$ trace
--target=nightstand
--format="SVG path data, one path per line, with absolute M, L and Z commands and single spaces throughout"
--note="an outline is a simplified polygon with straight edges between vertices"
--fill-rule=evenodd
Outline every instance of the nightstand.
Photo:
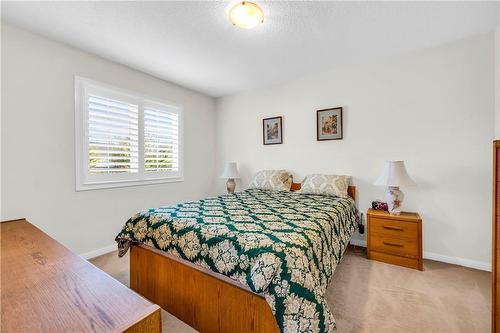
M 403 212 L 398 216 L 393 216 L 388 213 L 389 212 L 369 209 L 367 213 L 367 258 L 388 263 L 416 269 L 423 270 L 422 241 L 422 221 L 418 213 Z

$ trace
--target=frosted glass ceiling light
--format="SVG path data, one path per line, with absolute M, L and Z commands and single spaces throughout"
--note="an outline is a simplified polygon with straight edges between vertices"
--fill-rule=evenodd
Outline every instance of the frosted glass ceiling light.
M 264 18 L 264 13 L 260 7 L 256 4 L 251 2 L 243 1 L 232 7 L 229 13 L 229 17 L 232 24 L 241 28 L 250 29 L 254 27 L 263 22 Z

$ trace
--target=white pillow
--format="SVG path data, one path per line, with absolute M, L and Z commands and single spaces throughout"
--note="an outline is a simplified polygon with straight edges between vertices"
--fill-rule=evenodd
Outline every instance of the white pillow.
M 351 176 L 339 175 L 313 174 L 307 176 L 301 186 L 299 193 L 314 194 L 332 195 L 344 197 L 347 196 L 347 191 Z
M 270 190 L 281 191 L 290 191 L 292 180 L 292 176 L 285 170 L 261 170 L 255 174 L 252 180 L 249 185 L 249 188 L 253 188 Z

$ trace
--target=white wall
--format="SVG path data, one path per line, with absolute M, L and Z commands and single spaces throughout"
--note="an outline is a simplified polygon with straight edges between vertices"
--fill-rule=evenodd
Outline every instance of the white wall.
M 202 197 L 224 191 L 224 181 L 217 178 L 225 161 L 238 161 L 243 178 L 238 187 L 247 184 L 253 172 L 266 168 L 288 168 L 300 180 L 308 173 L 316 172 L 352 174 L 358 190 L 359 206 L 364 211 L 373 199 L 382 197 L 383 189 L 372 185 L 385 159 L 405 159 L 410 175 L 419 183 L 417 187 L 403 189 L 407 195 L 405 209 L 420 212 L 424 220 L 424 250 L 427 256 L 483 268 L 489 265 L 491 244 L 491 141 L 495 133 L 494 34 L 482 35 L 380 62 L 324 72 L 269 89 L 257 90 L 217 100 L 216 112 L 211 98 L 95 56 L 10 26 L 2 25 L 1 192 L 2 220 L 25 217 L 77 253 L 84 253 L 112 245 L 114 236 L 128 217 L 140 209 Z M 74 175 L 74 101 L 73 78 L 75 74 L 182 104 L 185 108 L 185 182 L 91 191 L 75 192 Z M 344 107 L 344 141 L 317 142 L 315 138 L 315 110 L 339 105 Z M 284 145 L 262 146 L 262 117 L 284 115 Z M 216 146 L 217 160 L 212 156 Z
M 500 139 L 500 25 L 495 31 L 494 35 L 495 43 L 495 139 Z
M 95 56 L 4 24 L 2 28 L 2 123 L 2 220 L 24 217 L 77 253 L 87 253 L 114 244 L 114 238 L 125 221 L 134 213 L 142 209 L 189 199 L 195 199 L 213 194 L 214 156 L 214 102 L 211 98 Z M 78 75 L 181 104 L 185 111 L 185 182 L 79 192 L 75 192 L 74 119 L 74 75 Z
M 373 199 L 383 198 L 383 189 L 372 185 L 381 169 L 384 160 L 404 159 L 409 173 L 419 185 L 413 188 L 402 188 L 406 194 L 405 209 L 420 212 L 424 222 L 424 250 L 428 257 L 481 268 L 489 268 L 491 253 L 491 143 L 494 133 L 494 34 L 486 34 L 380 62 L 319 73 L 287 84 L 219 99 L 216 103 L 216 122 L 217 172 L 221 172 L 224 161 L 238 161 L 242 177 L 239 187 L 246 186 L 252 174 L 259 169 L 284 168 L 291 170 L 299 181 L 308 173 L 332 173 L 352 175 L 358 190 L 359 208 L 366 210 Z M 336 106 L 344 106 L 344 140 L 316 142 L 316 110 Z M 283 116 L 284 145 L 262 146 L 262 117 Z M 218 191 L 223 191 L 224 183 L 217 184 Z

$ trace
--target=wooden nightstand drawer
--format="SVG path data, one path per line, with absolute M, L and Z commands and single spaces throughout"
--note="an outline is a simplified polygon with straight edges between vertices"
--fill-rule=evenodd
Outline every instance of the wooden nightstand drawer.
M 367 254 L 368 258 L 393 264 L 423 270 L 422 243 L 422 222 L 419 215 L 415 213 L 402 212 L 400 216 L 393 216 L 386 212 L 369 209 L 367 213 Z
M 394 220 L 390 220 L 372 217 L 370 226 L 371 230 L 371 234 L 382 237 L 389 237 L 402 238 L 410 240 L 418 240 L 418 225 L 415 223 L 405 223 L 400 221 Z
M 372 235 L 370 240 L 371 244 L 371 248 L 376 251 L 408 257 L 418 257 L 418 238 L 411 240 L 403 238 L 379 237 L 376 235 Z

